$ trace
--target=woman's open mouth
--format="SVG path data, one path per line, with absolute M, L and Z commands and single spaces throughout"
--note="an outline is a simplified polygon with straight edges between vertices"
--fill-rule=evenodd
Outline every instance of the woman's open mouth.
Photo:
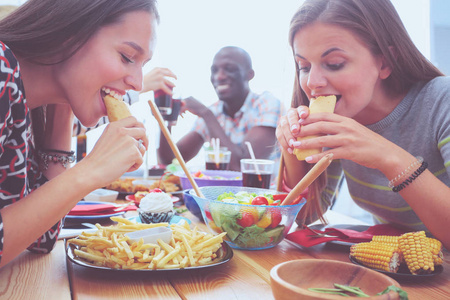
M 121 101 L 123 100 L 123 95 L 115 91 L 108 88 L 103 87 L 101 90 L 101 95 L 104 100 L 104 98 L 107 95 L 109 95 Z

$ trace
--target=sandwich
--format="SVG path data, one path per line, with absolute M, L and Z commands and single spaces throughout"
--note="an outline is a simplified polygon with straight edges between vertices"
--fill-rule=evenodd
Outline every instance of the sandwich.
M 104 98 L 104 101 L 106 108 L 109 121 L 112 122 L 131 116 L 131 113 L 129 109 L 127 104 L 123 101 L 116 98 L 110 95 L 106 95 Z
M 335 108 L 336 100 L 336 95 L 332 95 L 328 96 L 320 96 L 316 98 L 311 98 L 309 108 L 311 114 L 323 112 L 328 112 L 333 113 Z M 298 160 L 305 160 L 305 158 L 312 155 L 321 153 L 323 148 L 315 148 L 313 149 L 294 149 L 293 153 L 295 154 Z M 315 135 L 313 135 L 315 136 L 299 137 L 296 139 L 299 141 L 312 138 L 319 136 Z

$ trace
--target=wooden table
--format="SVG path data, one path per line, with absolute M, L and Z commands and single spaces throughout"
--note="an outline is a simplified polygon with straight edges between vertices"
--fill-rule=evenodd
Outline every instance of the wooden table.
M 57 242 L 57 246 L 49 255 L 36 255 L 26 251 L 0 271 L 0 299 L 193 299 L 273 299 L 269 273 L 272 267 L 284 261 L 307 258 L 332 259 L 348 262 L 348 246 L 333 244 L 323 244 L 308 248 L 304 248 L 286 240 L 275 247 L 267 250 L 251 251 L 233 250 L 234 256 L 230 261 L 222 265 L 205 269 L 147 273 L 138 272 L 104 271 L 87 268 L 72 263 L 66 259 L 63 240 Z M 410 299 L 450 299 L 450 252 L 445 252 L 444 272 L 437 276 L 426 280 L 417 280 L 409 282 L 399 281 L 402 287 L 408 292 Z M 358 221 L 333 212 L 327 213 L 331 224 L 358 224 Z M 189 213 L 184 214 L 201 228 L 206 231 L 206 226 Z

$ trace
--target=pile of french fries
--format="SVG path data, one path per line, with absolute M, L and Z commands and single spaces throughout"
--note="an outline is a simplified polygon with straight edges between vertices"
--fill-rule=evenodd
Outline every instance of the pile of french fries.
M 192 230 L 188 224 L 180 225 L 174 224 L 170 225 L 172 232 L 172 238 L 170 242 L 166 243 L 160 239 L 157 240 L 158 244 L 144 243 L 142 238 L 139 242 L 131 242 L 125 233 L 161 226 L 169 226 L 168 223 L 144 224 L 136 223 L 124 218 L 118 217 L 110 217 L 119 224 L 106 227 L 96 224 L 98 231 L 91 233 L 84 232 L 76 238 L 67 241 L 77 246 L 73 251 L 76 258 L 93 264 L 99 266 L 120 269 L 160 269 L 183 268 L 199 266 L 212 263 L 217 256 L 216 252 L 220 249 L 223 241 L 223 236 L 227 233 L 222 233 L 216 236 L 198 231 L 197 226 Z

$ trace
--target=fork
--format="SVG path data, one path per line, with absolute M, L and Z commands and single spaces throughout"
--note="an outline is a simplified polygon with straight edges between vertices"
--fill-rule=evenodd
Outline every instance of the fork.
M 319 232 L 311 228 L 306 225 L 304 225 L 303 224 L 302 229 L 306 229 L 312 232 L 315 235 L 309 235 L 309 237 L 325 237 L 338 238 L 338 236 L 335 236 Z

